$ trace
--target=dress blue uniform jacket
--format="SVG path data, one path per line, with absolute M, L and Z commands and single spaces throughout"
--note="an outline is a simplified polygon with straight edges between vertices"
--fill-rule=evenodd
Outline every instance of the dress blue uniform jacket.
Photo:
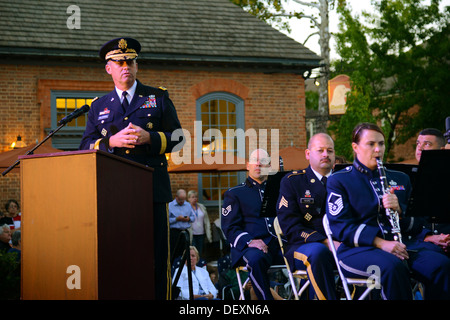
M 92 103 L 88 116 L 88 122 L 79 149 L 96 149 L 112 152 L 112 153 L 147 166 L 154 168 L 153 181 L 154 189 L 154 202 L 169 203 L 172 199 L 169 176 L 167 172 L 167 162 L 165 154 L 174 151 L 174 147 L 181 148 L 184 140 L 180 130 L 174 136 L 174 142 L 172 138 L 174 131 L 182 128 L 174 106 L 166 90 L 146 86 L 137 81 L 136 91 L 127 110 L 123 114 L 120 98 L 114 90 Z M 132 148 L 114 148 L 109 151 L 109 138 L 116 133 L 128 126 L 130 122 L 142 128 L 150 133 L 151 144 L 143 145 Z
M 331 175 L 327 183 L 328 196 L 327 201 L 327 215 L 334 238 L 342 242 L 338 249 L 338 254 L 343 258 L 348 254 L 364 251 L 373 248 L 373 241 L 376 236 L 389 240 L 393 240 L 390 223 L 386 216 L 386 212 L 382 205 L 382 190 L 379 174 L 377 170 L 372 171 L 355 159 L 353 165 L 345 168 Z M 400 225 L 404 239 L 409 236 L 420 237 L 419 233 L 426 233 L 420 223 L 416 223 L 413 218 L 405 218 L 405 214 L 409 197 L 411 192 L 411 185 L 408 175 L 402 172 L 385 169 L 388 186 L 393 187 L 403 214 L 400 220 Z
M 309 166 L 306 170 L 294 171 L 285 175 L 281 181 L 279 197 L 277 204 L 277 216 L 282 230 L 287 240 L 285 255 L 292 270 L 294 270 L 294 253 L 300 245 L 312 242 L 320 242 L 326 239 L 322 221 L 325 213 L 325 204 L 327 191 L 323 184 L 317 177 Z
M 261 185 L 249 177 L 243 183 L 226 191 L 224 195 L 224 199 L 222 207 L 221 226 L 225 236 L 231 247 L 231 254 L 232 266 L 236 266 L 243 255 L 243 250 L 247 248 L 249 241 L 255 239 L 261 239 L 267 244 L 276 237 L 273 224 L 274 218 L 262 217 L 260 215 L 261 208 L 266 182 L 262 183 Z

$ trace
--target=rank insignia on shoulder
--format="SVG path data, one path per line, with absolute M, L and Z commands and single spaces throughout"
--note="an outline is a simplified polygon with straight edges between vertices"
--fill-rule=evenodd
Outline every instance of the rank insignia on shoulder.
M 160 86 L 159 89 L 166 91 L 167 91 L 167 88 L 162 86 Z

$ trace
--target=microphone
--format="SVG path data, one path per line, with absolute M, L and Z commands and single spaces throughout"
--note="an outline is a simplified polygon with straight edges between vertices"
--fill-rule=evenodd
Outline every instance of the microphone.
M 89 111 L 90 107 L 90 106 L 86 104 L 80 108 L 77 109 L 62 119 L 58 122 L 58 125 L 61 125 L 66 124 L 76 118 Z
M 76 118 L 89 111 L 90 110 L 90 106 L 86 104 L 79 108 L 75 110 L 70 114 L 65 117 L 58 122 L 58 125 L 62 125 L 66 124 Z M 98 99 L 98 97 L 97 97 L 93 99 L 91 103 Z

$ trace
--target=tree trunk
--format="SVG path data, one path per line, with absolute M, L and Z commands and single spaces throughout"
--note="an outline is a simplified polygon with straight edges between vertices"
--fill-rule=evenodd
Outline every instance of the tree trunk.
M 330 39 L 329 25 L 328 8 L 328 0 L 319 0 L 320 16 L 321 20 L 319 33 L 320 37 L 319 43 L 321 48 L 321 56 L 324 60 L 321 60 L 320 74 L 319 99 L 319 117 L 316 128 L 317 132 L 326 132 L 327 128 L 327 122 L 329 117 L 328 96 L 328 83 L 329 77 L 330 55 L 330 49 L 329 45 Z

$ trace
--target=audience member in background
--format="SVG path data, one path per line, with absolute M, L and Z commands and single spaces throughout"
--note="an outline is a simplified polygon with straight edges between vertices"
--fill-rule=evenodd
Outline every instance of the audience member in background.
M 197 250 L 194 246 L 190 246 L 191 273 L 192 277 L 193 295 L 194 300 L 216 300 L 218 291 L 212 282 L 209 273 L 206 269 L 195 266 L 199 260 L 199 254 Z M 189 286 L 188 269 L 186 265 L 183 268 L 179 279 L 177 285 L 180 289 L 180 294 L 179 298 L 183 300 L 189 300 Z M 174 274 L 178 274 L 178 269 L 176 269 Z
M 12 233 L 11 240 L 11 247 L 8 251 L 8 253 L 16 253 L 17 255 L 17 259 L 16 259 L 20 264 L 21 258 L 21 232 L 20 230 L 16 230 Z
M 208 242 L 212 243 L 211 226 L 209 218 L 206 207 L 202 204 L 198 202 L 198 193 L 191 189 L 188 193 L 187 199 L 191 206 L 191 209 L 195 217 L 194 223 L 193 221 L 190 228 L 191 242 L 192 246 L 196 247 L 201 257 L 203 256 L 203 250 L 205 238 L 206 238 Z
M 169 213 L 170 235 L 170 248 L 171 256 L 173 257 L 175 248 L 178 238 L 182 231 L 188 230 L 191 226 L 191 223 L 196 219 L 191 209 L 191 205 L 186 201 L 186 191 L 180 188 L 176 193 L 174 200 L 169 203 Z
M 0 226 L 0 252 L 7 252 L 11 247 L 10 243 L 11 239 L 11 232 L 10 227 L 8 224 L 4 224 Z
M 5 208 L 4 217 L 0 220 L 1 224 L 6 223 L 10 226 L 11 230 L 19 230 L 21 226 L 21 216 L 19 203 L 15 200 L 13 199 L 9 199 L 5 204 Z

